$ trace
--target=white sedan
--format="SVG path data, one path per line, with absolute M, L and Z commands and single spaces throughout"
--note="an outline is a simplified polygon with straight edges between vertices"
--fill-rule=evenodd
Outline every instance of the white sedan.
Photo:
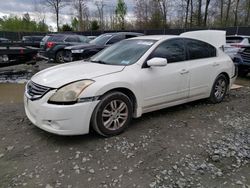
M 204 98 L 209 98 L 211 102 L 218 103 L 222 101 L 234 81 L 236 75 L 234 65 L 230 57 L 219 49 L 220 41 L 225 41 L 221 37 L 225 37 L 223 33 L 218 34 L 219 31 L 204 31 L 204 35 L 201 33 L 197 33 L 178 36 L 143 36 L 122 41 L 102 51 L 93 57 L 88 61 L 80 61 L 56 66 L 42 71 L 33 76 L 27 84 L 24 97 L 25 109 L 26 114 L 32 123 L 44 130 L 55 134 L 64 135 L 76 135 L 88 133 L 91 127 L 97 132 L 104 136 L 112 136 L 121 133 L 129 124 L 132 118 L 137 118 L 145 113 L 180 104 Z

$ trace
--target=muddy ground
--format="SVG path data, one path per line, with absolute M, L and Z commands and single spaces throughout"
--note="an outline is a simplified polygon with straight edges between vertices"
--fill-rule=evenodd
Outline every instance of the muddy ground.
M 46 188 L 59 187 L 71 188 L 124 187 L 128 188 L 135 187 L 163 187 L 250 187 L 250 77 L 237 79 L 237 83 L 245 86 L 231 92 L 221 104 L 209 104 L 204 100 L 190 103 L 146 114 L 140 118 L 133 120 L 126 132 L 121 135 L 110 138 L 103 138 L 93 133 L 81 136 L 66 137 L 53 135 L 34 127 L 25 116 L 22 99 L 24 85 L 22 84 L 33 73 L 50 65 L 41 62 L 40 66 L 20 66 L 13 71 L 24 70 L 24 74 L 12 74 L 12 78 L 4 76 L 3 72 L 0 77 L 0 125 L 0 187 L 6 188 L 11 187 L 42 187 Z M 11 70 L 6 68 L 0 71 L 6 71 Z M 12 84 L 16 82 L 21 84 Z

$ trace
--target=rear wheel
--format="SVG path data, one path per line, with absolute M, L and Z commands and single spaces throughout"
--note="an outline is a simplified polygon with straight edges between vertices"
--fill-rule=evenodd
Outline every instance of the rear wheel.
M 228 88 L 229 82 L 226 77 L 225 75 L 221 74 L 216 78 L 216 79 L 214 83 L 211 91 L 210 96 L 209 98 L 210 102 L 215 103 L 219 103 L 225 98 Z
M 56 55 L 56 63 L 64 63 L 64 60 L 63 51 L 61 50 L 57 52 Z
M 132 117 L 132 104 L 129 98 L 124 94 L 120 92 L 113 92 L 104 96 L 95 109 L 92 116 L 91 123 L 92 126 L 95 131 L 101 135 L 106 136 L 113 136 L 119 134 L 123 132 L 130 122 Z

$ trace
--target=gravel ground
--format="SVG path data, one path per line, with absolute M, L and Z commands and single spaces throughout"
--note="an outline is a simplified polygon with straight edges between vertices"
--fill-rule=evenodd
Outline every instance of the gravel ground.
M 245 87 L 231 91 L 223 103 L 214 105 L 202 100 L 146 114 L 140 118 L 133 120 L 131 126 L 121 135 L 110 138 L 103 138 L 93 133 L 81 136 L 66 137 L 53 135 L 34 127 L 25 116 L 22 101 L 17 101 L 10 103 L 0 103 L 0 187 L 6 188 L 11 187 L 42 187 L 46 188 L 63 187 L 67 188 L 124 187 L 130 188 L 135 187 L 142 188 L 149 187 L 153 188 L 190 187 L 250 187 L 250 77 L 244 79 L 240 78 L 236 81 Z

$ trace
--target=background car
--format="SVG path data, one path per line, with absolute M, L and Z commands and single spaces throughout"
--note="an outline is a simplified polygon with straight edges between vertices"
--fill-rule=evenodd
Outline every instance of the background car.
M 40 43 L 44 37 L 45 36 L 23 36 L 22 39 L 21 43 L 22 42 L 28 45 L 29 46 L 37 47 L 38 48 L 40 47 Z
M 88 39 L 93 40 L 98 37 L 96 36 L 87 36 Z
M 131 119 L 140 117 L 145 113 L 188 102 L 200 99 L 207 98 L 213 103 L 218 103 L 222 101 L 231 87 L 236 77 L 234 64 L 229 56 L 220 50 L 220 46 L 224 45 L 225 37 L 225 32 L 221 31 L 210 31 L 205 31 L 193 32 L 179 36 L 168 35 L 160 36 L 145 36 L 124 40 L 109 47 L 92 57 L 87 61 L 80 61 L 54 67 L 43 71 L 33 76 L 27 84 L 24 98 L 25 110 L 27 116 L 33 124 L 44 130 L 55 134 L 64 135 L 74 135 L 85 134 L 89 132 L 91 126 L 99 134 L 105 136 L 112 136 L 122 133 L 130 123 Z
M 238 52 L 242 47 L 250 46 L 250 36 L 237 35 L 233 35 L 231 36 L 227 36 L 226 39 L 226 46 L 225 44 L 224 49 L 225 53 L 226 53 L 233 59 Z
M 250 71 L 250 46 L 246 47 L 242 47 L 234 57 L 233 61 L 235 62 L 238 67 L 238 75 L 241 76 L 247 76 Z
M 40 43 L 40 46 L 41 50 L 39 53 L 39 57 L 52 61 L 54 61 L 58 63 L 62 63 L 64 62 L 63 55 L 63 51 L 66 46 L 70 46 L 78 44 L 85 44 L 89 42 L 91 40 L 86 37 L 86 36 L 71 34 L 51 34 L 45 36 Z
M 81 45 L 66 47 L 64 50 L 64 58 L 65 62 L 69 62 L 84 59 L 86 59 L 92 56 L 100 51 L 105 48 L 109 46 L 122 40 L 139 36 L 140 36 L 144 35 L 140 33 L 128 32 L 118 32 L 116 33 L 109 33 L 103 34 L 91 41 L 90 42 L 89 44 L 85 44 Z
M 2 38 L 0 38 L 0 43 L 10 43 L 11 41 L 9 39 L 5 38 L 0 37 Z

